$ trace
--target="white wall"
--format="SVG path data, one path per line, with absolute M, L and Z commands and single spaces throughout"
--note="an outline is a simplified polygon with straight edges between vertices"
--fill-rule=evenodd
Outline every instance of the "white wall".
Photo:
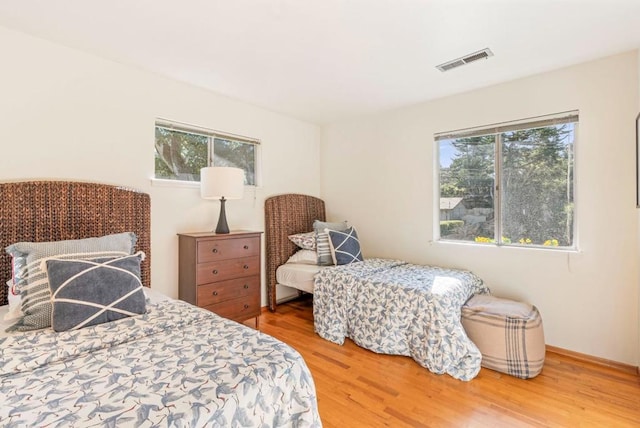
M 129 186 L 150 193 L 152 204 L 152 288 L 177 298 L 177 232 L 213 230 L 217 221 L 220 202 L 200 200 L 198 188 L 152 187 L 150 181 L 154 171 L 153 151 L 155 118 L 160 117 L 262 139 L 263 188 L 250 188 L 242 201 L 228 201 L 227 212 L 230 228 L 264 230 L 263 207 L 265 198 L 273 194 L 295 192 L 319 195 L 319 162 L 320 129 L 316 126 L 224 97 L 208 91 L 54 44 L 0 27 L 0 50 L 3 54 L 0 76 L 0 180 L 31 178 L 52 178 L 77 179 Z M 266 300 L 263 279 L 263 305 Z
M 638 108 L 638 62 L 636 52 L 632 52 L 467 93 L 330 126 L 324 129 L 321 151 L 322 192 L 330 220 L 348 220 L 358 228 L 365 256 L 395 257 L 417 262 L 471 269 L 484 279 L 496 295 L 533 302 L 542 312 L 547 344 L 633 365 L 639 363 L 638 232 L 638 220 L 635 207 L 635 157 L 633 120 Z M 434 133 L 526 118 L 574 109 L 580 112 L 579 140 L 576 147 L 577 215 L 580 252 L 575 253 L 529 249 L 483 247 L 433 242 L 437 207 L 434 203 Z M 451 72 L 474 73 L 472 66 Z

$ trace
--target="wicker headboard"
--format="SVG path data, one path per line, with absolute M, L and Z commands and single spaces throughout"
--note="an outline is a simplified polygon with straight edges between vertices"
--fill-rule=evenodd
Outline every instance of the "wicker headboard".
M 57 181 L 0 182 L 0 305 L 7 304 L 7 288 L 4 283 L 11 278 L 11 258 L 5 253 L 4 248 L 12 243 L 24 241 L 39 242 L 85 238 L 130 231 L 136 233 L 138 238 L 136 248 L 146 253 L 141 272 L 143 285 L 150 286 L 150 195 L 130 189 L 97 183 Z
M 294 254 L 297 248 L 287 237 L 292 234 L 313 231 L 313 220 L 325 221 L 325 204 L 321 199 L 311 196 L 299 194 L 285 194 L 268 198 L 265 202 L 265 227 L 266 249 L 266 270 L 269 307 L 271 311 L 276 311 L 276 269 L 287 261 L 290 256 Z

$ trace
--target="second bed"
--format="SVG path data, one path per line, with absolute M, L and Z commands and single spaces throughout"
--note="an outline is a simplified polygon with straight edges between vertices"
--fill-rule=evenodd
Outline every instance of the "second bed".
M 480 351 L 467 336 L 460 320 L 462 306 L 473 295 L 490 293 L 482 280 L 470 272 L 459 270 L 412 264 L 400 260 L 368 259 L 361 262 L 337 266 L 321 267 L 306 261 L 292 261 L 299 250 L 287 236 L 312 231 L 314 220 L 325 221 L 324 202 L 317 198 L 305 195 L 280 195 L 267 199 L 265 204 L 267 252 L 267 276 L 271 310 L 276 311 L 276 285 L 283 285 L 314 294 L 314 329 L 321 337 L 340 345 L 348 337 L 360 346 L 378 353 L 411 356 L 414 360 L 434 373 L 446 373 L 457 379 L 471 380 L 479 373 L 482 356 Z

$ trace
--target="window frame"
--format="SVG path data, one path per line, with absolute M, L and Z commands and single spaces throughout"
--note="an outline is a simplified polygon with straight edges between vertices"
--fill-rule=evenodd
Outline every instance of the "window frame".
M 577 143 L 579 139 L 579 110 L 575 110 L 560 113 L 501 123 L 434 134 L 434 168 L 435 172 L 434 189 L 434 234 L 436 243 L 471 245 L 483 247 L 501 247 L 572 252 L 579 252 L 577 186 L 578 178 Z M 502 242 L 503 223 L 502 218 L 502 208 L 503 198 L 501 184 L 503 172 L 503 133 L 511 131 L 531 129 L 554 126 L 568 123 L 573 123 L 572 167 L 573 171 L 572 186 L 573 219 L 572 226 L 572 246 L 546 246 L 538 244 L 522 244 L 518 242 Z M 440 156 L 440 141 L 483 136 L 494 135 L 494 181 L 493 185 L 494 197 L 494 242 L 479 242 L 451 239 L 441 236 L 440 218 L 441 179 Z
M 250 144 L 254 146 L 254 157 L 253 161 L 254 165 L 254 184 L 244 184 L 250 187 L 258 188 L 262 186 L 261 161 L 261 140 L 251 137 L 225 132 L 215 130 L 194 125 L 159 118 L 155 120 L 154 129 L 154 167 L 152 183 L 161 186 L 190 187 L 199 187 L 201 181 L 197 180 L 188 180 L 156 177 L 155 160 L 155 132 L 157 128 L 162 128 L 167 130 L 192 134 L 202 136 L 207 138 L 207 166 L 214 166 L 215 154 L 214 149 L 215 139 L 221 139 L 239 142 L 245 144 Z

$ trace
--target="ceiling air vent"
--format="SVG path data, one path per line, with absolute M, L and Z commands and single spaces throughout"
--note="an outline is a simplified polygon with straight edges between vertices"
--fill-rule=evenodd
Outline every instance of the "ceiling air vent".
M 492 51 L 488 48 L 469 54 L 463 57 L 458 58 L 436 66 L 436 68 L 443 72 L 462 66 L 481 59 L 486 59 L 493 55 Z

